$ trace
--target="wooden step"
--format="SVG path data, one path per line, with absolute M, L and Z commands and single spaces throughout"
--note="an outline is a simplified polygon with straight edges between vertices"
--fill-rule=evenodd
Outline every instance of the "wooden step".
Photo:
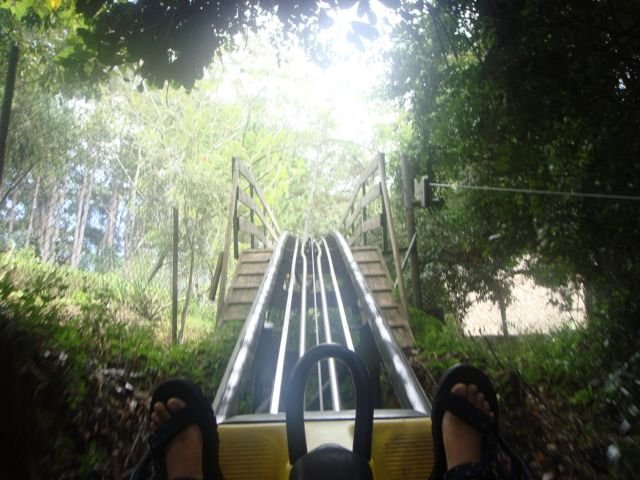
M 415 339 L 412 333 L 408 328 L 403 327 L 401 328 L 392 328 L 395 337 L 398 344 L 403 350 L 410 349 L 414 348 L 415 344 Z
M 240 320 L 244 321 L 249 313 L 251 306 L 250 304 L 227 304 L 224 311 L 223 316 L 223 322 L 235 320 Z
M 354 250 L 353 253 L 354 257 L 358 264 L 372 262 L 379 262 L 380 258 L 377 249 L 373 248 L 374 249 L 360 250 Z
M 375 297 L 378 304 L 382 309 L 389 308 L 397 307 L 398 304 L 392 294 L 391 290 L 382 290 L 384 291 L 379 291 L 375 293 Z
M 233 283 L 233 287 L 238 289 L 253 288 L 257 290 L 260 286 L 263 279 L 263 275 L 251 274 L 246 274 L 244 275 L 237 275 Z
M 231 291 L 226 301 L 228 305 L 237 304 L 252 304 L 258 292 L 258 288 L 237 288 L 234 284 L 234 287 Z
M 365 276 L 365 280 L 369 288 L 372 292 L 385 291 L 391 291 L 391 283 L 386 276 L 379 275 L 377 276 Z
M 269 264 L 264 262 L 256 263 L 247 263 L 241 260 L 236 267 L 236 275 L 258 275 L 262 276 L 266 271 Z
M 247 251 L 243 252 L 241 256 L 240 261 L 247 263 L 268 263 L 270 260 L 272 251 L 267 250 L 255 250 L 251 251 Z
M 398 343 L 403 349 L 414 348 L 415 340 L 410 328 L 407 314 L 404 309 L 394 297 L 392 281 L 382 254 L 377 247 L 358 247 L 351 250 L 353 254 L 369 288 L 372 292 L 380 309 L 387 323 L 393 332 Z
M 378 252 L 381 250 L 377 247 L 363 245 L 365 246 L 355 247 L 354 246 L 351 250 L 351 254 L 352 252 L 354 256 L 370 252 Z
M 236 270 L 225 298 L 225 304 L 222 316 L 222 321 L 245 320 L 255 299 L 271 258 L 272 250 L 268 249 L 249 249 L 242 252 L 236 266 Z
M 386 276 L 386 268 L 378 262 L 375 263 L 370 263 L 358 264 L 362 273 L 366 276 Z

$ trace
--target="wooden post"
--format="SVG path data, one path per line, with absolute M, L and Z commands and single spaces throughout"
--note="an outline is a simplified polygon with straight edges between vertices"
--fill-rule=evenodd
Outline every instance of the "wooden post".
M 209 294 L 209 298 L 211 301 L 215 301 L 221 274 L 224 254 L 223 252 L 219 252 L 214 273 L 211 282 L 211 286 Z
M 250 239 L 250 245 L 251 249 L 255 249 L 255 238 L 253 234 L 251 234 Z M 254 197 L 254 188 L 252 184 L 250 184 L 250 197 L 253 201 Z M 254 223 L 254 212 L 252 208 L 250 210 L 250 221 L 253 225 Z
M 415 221 L 413 209 L 413 179 L 408 161 L 405 155 L 401 155 L 401 167 L 403 184 L 404 200 L 405 215 L 407 235 L 407 240 L 411 246 L 411 241 L 416 233 L 415 228 Z M 409 253 L 411 264 L 411 277 L 414 305 L 421 310 L 423 309 L 422 300 L 422 294 L 420 278 L 419 263 L 417 247 L 417 237 Z
M 366 206 L 363 206 L 362 211 L 362 223 L 363 225 L 366 220 Z M 366 187 L 367 181 L 366 178 L 362 185 L 362 193 L 363 199 L 366 194 Z M 367 233 L 363 231 L 362 235 L 363 239 L 363 245 L 367 246 Z
M 0 114 L 0 188 L 2 187 L 7 141 L 9 124 L 17 70 L 19 51 L 17 45 L 12 45 L 9 55 L 8 66 L 1 113 Z
M 235 156 L 232 159 L 232 183 L 227 220 L 227 229 L 225 235 L 225 243 L 223 253 L 223 258 L 221 267 L 220 288 L 220 293 L 218 297 L 216 324 L 221 321 L 224 305 L 226 290 L 226 285 L 231 238 L 235 223 L 235 218 L 239 172 L 237 162 Z
M 239 223 L 239 219 L 237 215 L 237 208 L 233 215 L 233 236 L 234 258 L 237 260 L 239 257 L 239 231 L 240 227 Z
M 265 238 L 267 239 L 269 238 L 266 224 L 263 224 L 263 233 Z M 263 205 L 263 215 L 266 220 L 267 217 L 267 211 L 266 206 Z M 266 248 L 270 245 L 264 245 L 265 249 Z
M 386 184 L 385 161 L 385 157 L 383 153 L 378 153 L 377 158 L 378 158 L 380 174 L 380 181 L 383 199 L 383 208 L 386 216 L 386 220 L 385 224 L 388 224 L 389 234 L 398 284 L 400 296 L 400 300 L 403 307 L 408 315 L 408 306 L 402 273 L 401 262 L 395 234 L 395 230 L 391 210 L 389 196 Z
M 173 206 L 173 250 L 172 273 L 172 297 L 171 328 L 171 334 L 172 344 L 177 344 L 177 328 L 178 306 L 178 246 L 179 224 L 178 209 Z
M 387 221 L 387 217 L 386 210 L 383 203 L 382 215 L 381 213 L 382 233 L 382 245 L 383 245 L 382 249 L 385 254 L 389 251 L 389 239 L 388 241 L 389 236 L 388 232 L 389 230 Z

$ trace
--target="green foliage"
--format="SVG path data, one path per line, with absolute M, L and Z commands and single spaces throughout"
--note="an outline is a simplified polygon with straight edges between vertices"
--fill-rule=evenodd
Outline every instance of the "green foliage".
M 543 464 L 538 476 L 558 465 L 569 477 L 618 478 L 633 478 L 636 470 L 638 437 L 635 433 L 638 411 L 637 401 L 640 391 L 637 379 L 640 374 L 640 355 L 631 340 L 616 338 L 606 319 L 594 319 L 589 325 L 574 329 L 563 329 L 543 335 L 539 334 L 507 337 L 465 337 L 454 328 L 415 310 L 411 312 L 411 321 L 424 366 L 431 375 L 423 379 L 428 394 L 434 394 L 436 386 L 431 378 L 439 378 L 446 369 L 459 362 L 469 363 L 485 370 L 493 381 L 499 398 L 502 429 L 516 444 L 516 448 L 533 465 Z M 606 453 L 609 448 L 619 448 L 622 455 L 618 460 L 608 461 Z
M 9 14 L 13 23 L 43 29 L 58 27 L 68 34 L 67 45 L 58 54 L 56 59 L 63 66 L 67 77 L 85 82 L 98 82 L 105 79 L 115 67 L 136 66 L 137 72 L 152 85 L 163 86 L 167 82 L 191 89 L 197 80 L 202 78 L 206 67 L 212 63 L 214 56 L 239 40 L 239 36 L 264 24 L 265 13 L 278 18 L 285 28 L 307 36 L 333 23 L 327 13 L 329 8 L 354 6 L 352 1 L 338 0 L 329 3 L 314 1 L 277 2 L 256 0 L 239 2 L 184 2 L 172 0 L 161 5 L 154 2 L 111 2 L 102 0 L 76 2 L 20 0 L 0 2 L 0 13 Z M 374 26 L 377 20 L 368 2 L 360 1 L 358 11 L 364 21 L 354 21 L 348 38 L 360 48 L 364 49 L 363 40 L 375 38 L 378 32 Z M 138 88 L 144 89 L 141 81 Z M 394 6 L 396 2 L 386 2 Z
M 425 365 L 437 377 L 449 367 L 460 362 L 467 362 L 496 372 L 517 371 L 519 376 L 529 385 L 546 385 L 558 394 L 565 394 L 571 392 L 573 402 L 584 404 L 593 397 L 594 392 L 588 384 L 595 378 L 600 378 L 604 372 L 612 368 L 607 363 L 604 331 L 596 326 L 575 329 L 565 328 L 546 334 L 533 334 L 504 338 L 464 337 L 455 321 L 451 321 L 444 323 L 413 308 L 411 314 L 411 324 L 418 344 L 422 353 Z
M 410 151 L 415 154 L 414 170 L 440 182 L 488 186 L 637 196 L 640 179 L 636 126 L 640 120 L 637 52 L 640 47 L 639 38 L 627 29 L 640 18 L 640 5 L 631 0 L 616 2 L 616 7 L 572 1 L 561 4 L 545 0 L 495 3 L 471 0 L 460 2 L 425 2 L 421 13 L 398 26 L 390 87 L 394 96 L 411 110 L 414 135 Z M 444 210 L 426 213 L 420 228 L 422 260 L 430 280 L 445 284 L 457 297 L 453 303 L 462 311 L 467 293 L 473 290 L 490 299 L 507 295 L 514 272 L 521 269 L 549 284 L 584 283 L 593 304 L 606 311 L 611 320 L 637 325 L 640 260 L 637 256 L 640 228 L 636 202 L 452 189 L 436 192 L 446 200 Z M 404 6 L 408 14 L 415 6 L 409 2 Z
M 422 353 L 423 362 L 436 378 L 448 368 L 459 362 L 468 362 L 477 351 L 475 343 L 461 337 L 459 329 L 452 321 L 444 323 L 436 318 L 417 309 L 410 308 L 410 322 L 414 335 Z
M 39 262 L 34 255 L 22 252 L 0 255 L 0 342 L 4 356 L 9 355 L 7 378 L 19 375 L 20 389 L 8 388 L 13 393 L 43 390 L 45 397 L 55 388 L 55 393 L 42 404 L 35 393 L 24 400 L 32 423 L 15 426 L 21 430 L 46 435 L 47 441 L 38 455 L 34 446 L 18 442 L 16 448 L 29 447 L 28 454 L 34 456 L 33 465 L 18 465 L 22 472 L 32 467 L 53 476 L 61 472 L 74 471 L 81 477 L 90 476 L 111 463 L 102 461 L 111 458 L 114 449 L 133 444 L 134 438 L 121 438 L 122 433 L 131 437 L 132 426 L 111 424 L 108 434 L 97 429 L 107 413 L 131 420 L 129 411 L 133 408 L 142 415 L 134 418 L 136 431 L 145 424 L 147 416 L 145 403 L 132 402 L 116 392 L 123 387 L 117 384 L 109 405 L 96 403 L 96 396 L 109 387 L 113 374 L 133 383 L 136 392 L 148 392 L 162 379 L 176 376 L 187 377 L 202 385 L 207 395 L 214 396 L 238 332 L 227 327 L 214 336 L 210 317 L 208 335 L 202 338 L 194 338 L 182 345 L 172 346 L 158 328 L 157 322 L 129 311 L 129 306 L 140 300 L 140 293 L 135 285 L 126 285 L 115 276 L 89 273 Z M 193 311 L 200 317 L 206 317 L 211 310 L 198 305 Z

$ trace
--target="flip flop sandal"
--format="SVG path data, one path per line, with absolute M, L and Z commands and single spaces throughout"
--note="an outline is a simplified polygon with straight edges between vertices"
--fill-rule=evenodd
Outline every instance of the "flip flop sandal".
M 490 380 L 484 372 L 472 366 L 461 364 L 449 369 L 440 380 L 432 408 L 432 432 L 434 443 L 435 463 L 429 480 L 494 479 L 500 478 L 525 479 L 534 479 L 522 458 L 511 448 L 498 431 L 498 417 L 499 411 L 496 393 Z M 448 470 L 443 440 L 442 421 L 447 410 L 476 429 L 483 437 L 481 462 L 462 464 Z M 491 417 L 472 405 L 464 398 L 451 392 L 452 388 L 459 383 L 467 385 L 474 384 L 485 397 L 495 417 Z M 498 461 L 498 446 L 511 459 L 511 470 L 510 474 L 503 471 Z
M 182 379 L 173 379 L 160 384 L 154 391 L 151 402 L 151 413 L 153 410 L 153 406 L 158 402 L 166 403 L 169 399 L 174 397 L 183 400 L 186 406 L 174 413 L 170 413 L 170 419 L 164 423 L 149 436 L 149 442 L 150 450 L 136 467 L 130 478 L 136 480 L 143 477 L 143 472 L 147 470 L 149 463 L 153 460 L 154 479 L 167 480 L 167 474 L 165 460 L 165 446 L 185 429 L 194 424 L 199 426 L 203 440 L 203 466 L 204 480 L 222 480 L 223 476 L 220 470 L 218 458 L 218 439 L 216 419 L 210 403 L 206 398 L 199 387 L 190 381 Z M 185 478 L 172 480 L 190 480 Z

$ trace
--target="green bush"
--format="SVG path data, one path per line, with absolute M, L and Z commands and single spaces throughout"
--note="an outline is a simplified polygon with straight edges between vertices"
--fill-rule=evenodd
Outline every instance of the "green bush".
M 41 263 L 30 254 L 0 255 L 0 344 L 10 346 L 11 362 L 6 362 L 17 382 L 24 382 L 20 369 L 27 365 L 55 365 L 54 380 L 46 388 L 40 385 L 42 374 L 32 374 L 33 392 L 55 388 L 55 401 L 38 402 L 29 400 L 29 414 L 35 423 L 31 427 L 37 436 L 45 436 L 50 439 L 34 460 L 36 470 L 56 476 L 62 472 L 72 472 L 78 479 L 94 476 L 110 477 L 103 468 L 113 468 L 113 452 L 132 447 L 131 443 L 146 420 L 146 407 L 139 403 L 135 410 L 138 420 L 111 428 L 107 436 L 94 423 L 112 408 L 130 408 L 128 403 L 118 406 L 126 397 L 103 397 L 98 403 L 96 396 L 104 386 L 103 371 L 116 371 L 135 386 L 136 391 L 149 392 L 156 383 L 167 377 L 181 376 L 190 378 L 201 385 L 209 396 L 214 395 L 238 333 L 234 328 L 223 329 L 218 336 L 210 335 L 176 346 L 168 345 L 159 331 L 160 291 L 157 286 L 148 286 L 139 282 L 127 282 L 117 275 L 83 272 Z M 214 324 L 213 308 L 193 302 L 190 310 L 199 323 L 207 323 L 212 331 Z M 110 413 L 112 427 L 121 410 Z M 133 311 L 135 315 L 121 315 L 123 311 Z M 34 399 L 35 392 L 25 398 Z

